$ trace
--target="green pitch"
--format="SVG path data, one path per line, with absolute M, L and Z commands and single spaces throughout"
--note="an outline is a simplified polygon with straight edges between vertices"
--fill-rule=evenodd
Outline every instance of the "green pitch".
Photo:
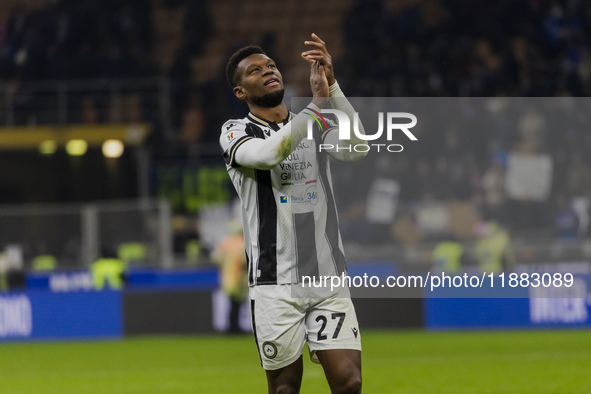
M 364 393 L 591 393 L 591 331 L 566 330 L 561 331 L 460 332 L 446 333 L 379 331 L 362 332 Z M 132 393 L 136 394 L 185 393 L 266 393 L 266 382 L 251 337 L 205 336 L 125 339 L 120 341 L 22 344 L 0 344 L 0 394 L 103 394 Z M 320 366 L 311 363 L 306 353 L 302 393 L 327 393 L 328 389 Z

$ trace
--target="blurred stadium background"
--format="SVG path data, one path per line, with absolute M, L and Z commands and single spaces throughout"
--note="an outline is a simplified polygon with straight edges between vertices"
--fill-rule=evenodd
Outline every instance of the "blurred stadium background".
M 217 143 L 221 124 L 229 118 L 245 116 L 246 107 L 235 99 L 224 78 L 224 64 L 231 53 L 246 44 L 259 44 L 276 60 L 286 83 L 286 98 L 309 95 L 309 69 L 299 56 L 305 40 L 313 31 L 328 43 L 339 82 L 348 97 L 570 97 L 585 108 L 591 88 L 591 5 L 583 0 L 468 1 L 464 0 L 288 0 L 277 2 L 226 0 L 0 0 L 0 342 L 59 341 L 45 345 L 0 344 L 0 376 L 9 383 L 7 393 L 77 392 L 250 392 L 265 389 L 252 339 L 203 336 L 171 339 L 126 339 L 136 335 L 210 334 L 227 330 L 230 302 L 220 288 L 220 272 L 212 257 L 217 245 L 228 235 L 238 207 Z M 413 298 L 356 299 L 361 327 L 368 329 L 365 362 L 368 392 L 500 392 L 589 392 L 591 385 L 582 373 L 591 366 L 589 350 L 591 251 L 589 232 L 591 197 L 591 133 L 584 126 L 547 125 L 542 112 L 524 112 L 514 124 L 472 131 L 468 115 L 462 126 L 433 133 L 409 154 L 371 161 L 377 175 L 351 189 L 347 169 L 336 173 L 336 187 L 350 192 L 340 204 L 341 224 L 352 272 L 373 274 L 424 273 L 430 270 L 479 271 L 495 254 L 495 270 L 573 272 L 580 276 L 577 297 L 553 298 L 551 293 L 535 298 L 425 301 L 419 291 Z M 154 348 L 154 358 L 171 361 L 168 369 L 157 362 L 145 369 L 168 383 L 140 388 L 145 378 L 138 369 L 120 372 L 139 355 L 136 344 Z M 224 355 L 244 346 L 234 367 L 246 380 L 245 387 L 215 386 L 234 373 L 217 354 L 210 366 L 205 357 L 217 352 L 206 344 L 215 343 Z M 53 379 L 52 365 L 62 352 L 75 361 L 86 353 L 96 355 L 76 382 L 68 381 L 68 360 Z M 480 332 L 464 343 L 462 335 L 391 331 L 400 328 L 424 330 L 501 329 L 501 333 Z M 124 341 L 97 343 L 110 350 L 102 359 L 92 343 L 64 344 L 60 340 L 126 337 Z M 387 376 L 402 368 L 414 381 L 431 380 L 417 385 Z M 516 185 L 535 178 L 536 191 L 524 196 Z M 98 359 L 118 366 L 92 375 Z M 203 361 L 202 365 L 188 361 L 183 346 Z M 248 310 L 241 309 L 241 327 L 248 330 Z M 396 354 L 405 341 L 415 346 Z M 304 379 L 314 388 L 315 372 Z M 440 367 L 450 359 L 457 370 Z M 530 382 L 514 372 L 532 373 Z M 97 383 L 102 377 L 117 387 Z M 509 333 L 510 328 L 537 330 Z M 522 165 L 511 165 L 516 154 Z M 544 333 L 540 328 L 565 330 Z

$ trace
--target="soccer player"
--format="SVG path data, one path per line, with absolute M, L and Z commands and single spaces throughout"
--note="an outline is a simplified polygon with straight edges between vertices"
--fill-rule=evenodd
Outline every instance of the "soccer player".
M 250 46 L 240 49 L 231 56 L 226 67 L 226 75 L 236 97 L 248 105 L 250 112 L 244 119 L 231 119 L 222 126 L 220 142 L 229 174 L 241 200 L 246 251 L 248 260 L 249 292 L 253 330 L 262 366 L 266 371 L 269 393 L 299 393 L 303 371 L 303 346 L 307 341 L 312 361 L 321 363 L 332 393 L 359 393 L 361 389 L 361 345 L 357 317 L 347 289 L 338 289 L 318 297 L 302 286 L 302 277 L 322 277 L 347 273 L 341 237 L 339 231 L 328 156 L 353 162 L 367 154 L 350 148 L 352 144 L 366 144 L 353 133 L 350 141 L 339 141 L 338 125 L 322 116 L 322 128 L 316 127 L 312 140 L 307 138 L 308 120 L 321 114 L 321 108 L 333 107 L 344 112 L 353 120 L 354 111 L 335 79 L 331 57 L 324 42 L 313 33 L 312 40 L 304 43 L 311 48 L 301 54 L 310 66 L 310 83 L 313 97 L 309 105 L 299 114 L 290 113 L 283 101 L 284 91 L 282 76 L 275 64 L 260 47 Z M 319 144 L 329 143 L 334 149 L 319 151 Z M 294 297 L 294 289 L 298 291 L 306 297 Z

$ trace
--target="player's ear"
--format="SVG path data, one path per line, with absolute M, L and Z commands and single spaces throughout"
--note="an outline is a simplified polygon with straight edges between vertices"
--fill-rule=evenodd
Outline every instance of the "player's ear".
M 236 97 L 240 100 L 244 100 L 246 96 L 246 94 L 242 86 L 240 85 L 238 85 L 232 89 Z

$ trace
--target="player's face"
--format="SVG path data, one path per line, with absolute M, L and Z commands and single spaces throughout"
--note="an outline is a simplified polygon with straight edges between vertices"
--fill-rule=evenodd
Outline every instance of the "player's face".
M 253 97 L 262 97 L 269 94 L 283 90 L 283 86 L 282 75 L 278 70 L 274 61 L 267 56 L 262 54 L 253 54 L 242 60 L 238 67 L 239 72 L 241 75 L 241 81 L 239 85 L 234 88 L 234 92 L 239 99 L 246 100 Z

